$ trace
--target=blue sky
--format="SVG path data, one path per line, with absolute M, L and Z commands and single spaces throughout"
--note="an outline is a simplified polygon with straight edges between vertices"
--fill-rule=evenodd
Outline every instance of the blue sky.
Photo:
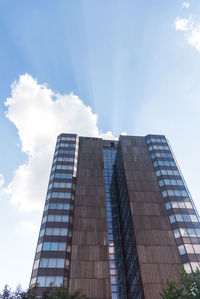
M 118 136 L 122 131 L 134 135 L 145 135 L 149 133 L 165 134 L 169 139 L 199 211 L 200 211 L 199 184 L 200 162 L 198 158 L 200 147 L 198 132 L 200 125 L 199 113 L 200 109 L 200 2 L 196 0 L 185 1 L 177 0 L 82 0 L 39 1 L 35 0 L 0 0 L 0 136 L 1 144 L 0 167 L 0 235 L 2 244 L 0 258 L 0 289 L 6 282 L 13 287 L 20 282 L 24 288 L 28 286 L 41 216 L 56 136 L 61 132 L 77 132 L 82 135 L 101 136 Z

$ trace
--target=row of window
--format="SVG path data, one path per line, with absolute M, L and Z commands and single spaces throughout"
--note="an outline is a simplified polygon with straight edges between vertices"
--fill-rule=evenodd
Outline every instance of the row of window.
M 180 176 L 179 172 L 176 170 L 169 170 L 161 169 L 156 171 L 156 176 L 167 175 Z
M 191 254 L 195 254 L 193 253 L 200 254 L 200 245 L 198 244 L 186 244 L 178 246 L 178 248 L 180 255 L 187 254 L 185 253 Z
M 168 146 L 158 145 L 151 145 L 153 146 L 149 146 L 149 151 L 156 150 L 169 150 L 169 147 Z
M 75 148 L 76 144 L 74 143 L 58 143 L 56 146 L 56 148 L 61 147 L 70 147 Z
M 184 190 L 172 190 L 169 189 L 162 191 L 162 195 L 164 199 L 165 198 L 169 196 L 178 197 L 188 197 L 188 195 L 186 191 Z
M 157 138 L 150 137 L 152 138 L 149 138 L 146 140 L 147 144 L 151 143 L 152 142 L 163 143 L 167 143 L 166 139 L 164 138 L 155 137 Z
M 38 244 L 37 248 L 36 253 L 40 252 L 41 250 L 44 251 L 66 251 L 67 243 L 65 242 L 46 242 Z
M 76 141 L 76 137 L 58 137 L 58 142 L 59 140 L 68 141 Z
M 178 179 L 179 180 L 171 179 L 165 179 L 163 180 L 159 180 L 159 184 L 161 188 L 162 186 L 167 185 L 180 186 L 184 186 L 184 184 L 182 180 Z
M 45 235 L 52 236 L 71 236 L 71 232 L 72 231 L 68 230 L 68 228 L 46 228 L 46 231 L 45 229 L 41 229 L 39 237 L 41 237 Z
M 63 162 L 74 162 L 74 158 L 70 157 L 55 157 L 53 161 L 53 163 L 58 162 L 56 161 Z
M 173 231 L 175 238 L 186 237 L 200 237 L 200 229 L 188 228 L 181 228 L 177 229 L 173 230 Z
M 67 192 L 53 192 L 48 194 L 46 199 L 49 200 L 51 198 L 55 198 L 70 199 L 71 197 L 71 193 Z
M 45 207 L 44 211 L 47 211 L 48 209 L 59 210 L 70 210 L 70 204 L 66 203 L 49 203 L 51 204 L 46 204 Z M 73 209 L 73 207 L 71 204 L 71 209 Z
M 69 170 L 73 170 L 74 168 L 74 166 L 72 165 L 63 165 L 57 164 L 59 165 L 56 165 L 52 167 L 52 171 L 54 171 L 56 169 Z
M 42 222 L 42 224 L 46 222 L 64 222 L 64 223 L 68 222 L 72 223 L 72 217 L 70 217 L 67 215 L 50 215 L 43 217 Z
M 64 179 L 72 179 L 73 175 L 70 173 L 54 173 L 56 174 L 52 174 L 50 177 L 50 180 L 54 179 L 55 178 L 61 179 L 59 178 Z
M 152 154 L 151 155 L 152 160 L 153 159 L 157 157 L 158 158 L 173 158 L 172 154 L 170 153 L 154 153 Z
M 56 286 L 58 287 L 62 285 L 63 283 L 63 276 L 38 276 L 37 283 L 39 286 L 40 287 Z
M 191 202 L 176 201 L 172 201 L 170 202 L 166 202 L 165 205 L 167 210 L 172 209 L 170 208 L 177 209 L 175 208 L 188 209 L 193 209 Z
M 65 259 L 61 258 L 43 258 L 36 260 L 34 263 L 33 270 L 39 268 L 37 267 L 42 268 L 64 268 L 65 266 Z
M 153 162 L 153 164 L 154 168 L 160 166 L 176 166 L 175 162 L 173 161 L 157 161 Z
M 74 156 L 75 152 L 74 150 L 56 150 L 55 152 L 55 156 L 59 154 L 73 154 Z
M 170 223 L 179 222 L 198 222 L 198 219 L 196 215 L 188 214 L 173 214 L 175 215 L 170 215 L 169 217 Z
M 66 182 L 55 182 L 53 183 L 52 183 L 49 185 L 48 190 L 52 189 L 53 188 L 70 188 L 71 190 L 72 186 L 72 183 Z

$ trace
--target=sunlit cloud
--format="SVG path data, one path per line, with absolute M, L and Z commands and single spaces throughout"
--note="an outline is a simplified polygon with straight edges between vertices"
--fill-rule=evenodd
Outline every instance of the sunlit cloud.
M 180 8 L 189 8 L 190 7 L 190 3 L 186 1 L 185 0 L 182 4 L 182 7 Z
M 34 223 L 27 221 L 23 221 L 21 222 L 17 225 L 15 229 L 16 233 L 23 236 L 26 235 L 33 235 L 37 234 L 39 230 L 39 226 Z
M 185 35 L 186 39 L 189 44 L 193 46 L 199 51 L 200 51 L 200 24 L 195 24 L 193 21 L 192 17 L 191 16 L 188 18 L 181 18 L 177 17 L 175 21 L 175 27 L 177 31 L 183 31 Z
M 18 81 L 12 84 L 11 97 L 7 99 L 5 104 L 8 108 L 7 113 L 7 118 L 16 126 L 21 143 L 21 150 L 26 153 L 28 158 L 26 162 L 18 167 L 15 171 L 13 179 L 7 187 L 5 191 L 10 195 L 12 204 L 18 206 L 21 211 L 41 210 L 43 205 L 49 176 L 51 163 L 57 135 L 63 132 L 76 133 L 82 136 L 90 136 L 103 137 L 109 139 L 114 137 L 111 132 L 105 133 L 101 133 L 97 126 L 97 115 L 93 113 L 91 108 L 83 103 L 75 94 L 63 95 L 54 92 L 44 84 L 40 84 L 33 78 L 29 74 L 21 75 Z
M 1 188 L 4 184 L 4 178 L 3 174 L 0 174 L 0 186 Z

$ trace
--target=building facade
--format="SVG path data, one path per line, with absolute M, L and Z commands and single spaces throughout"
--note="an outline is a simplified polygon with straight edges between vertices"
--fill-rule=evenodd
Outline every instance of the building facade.
M 71 292 L 79 288 L 92 299 L 144 299 L 153 299 L 160 298 L 160 294 L 167 278 L 178 280 L 177 268 L 184 267 L 188 273 L 200 266 L 200 223 L 198 214 L 169 144 L 165 137 L 161 135 L 149 135 L 145 137 L 121 136 L 118 141 L 87 137 L 79 137 L 74 134 L 60 134 L 57 140 L 49 182 L 45 204 L 31 278 L 30 286 L 38 285 L 38 297 L 47 287 L 64 285 Z

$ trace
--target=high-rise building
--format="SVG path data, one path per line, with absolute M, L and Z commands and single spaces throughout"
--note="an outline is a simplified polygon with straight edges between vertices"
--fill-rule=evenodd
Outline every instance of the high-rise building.
M 140 299 L 155 299 L 160 298 L 160 294 L 167 278 L 178 280 L 177 268 L 184 267 L 188 273 L 200 266 L 200 226 L 199 217 L 189 192 L 169 144 L 165 137 L 160 135 L 149 135 L 145 137 L 121 136 L 118 141 L 98 138 L 82 137 L 72 134 L 60 134 L 57 140 L 49 182 L 45 204 L 31 278 L 30 286 L 39 285 L 37 292 L 39 297 L 46 287 L 62 285 L 71 292 L 79 288 L 92 299 Z

